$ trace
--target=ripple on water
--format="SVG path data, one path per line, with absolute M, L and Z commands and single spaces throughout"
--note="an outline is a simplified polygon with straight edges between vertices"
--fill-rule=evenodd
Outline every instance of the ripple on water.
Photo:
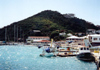
M 80 61 L 75 57 L 67 57 L 63 58 L 59 57 L 49 57 L 51 58 L 47 57 L 42 57 L 38 56 L 42 53 L 42 50 L 37 48 L 38 47 L 34 47 L 20 46 L 21 47 L 17 46 L 0 46 L 0 70 L 96 70 L 96 66 L 95 63 L 84 62 Z

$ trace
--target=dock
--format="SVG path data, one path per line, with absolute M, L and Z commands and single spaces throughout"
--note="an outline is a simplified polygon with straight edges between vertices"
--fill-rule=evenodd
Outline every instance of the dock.
M 97 66 L 97 70 L 100 70 L 100 66 L 99 68 L 100 61 L 99 63 L 100 59 L 99 61 L 100 53 L 100 52 L 98 53 L 96 53 L 92 52 L 92 53 L 95 58 L 95 62 Z

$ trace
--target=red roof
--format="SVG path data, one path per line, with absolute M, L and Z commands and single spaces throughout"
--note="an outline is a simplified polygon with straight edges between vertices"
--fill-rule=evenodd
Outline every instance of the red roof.
M 50 38 L 47 36 L 28 36 L 31 38 Z
M 42 41 L 37 41 L 40 42 L 52 42 L 48 40 L 40 40 Z

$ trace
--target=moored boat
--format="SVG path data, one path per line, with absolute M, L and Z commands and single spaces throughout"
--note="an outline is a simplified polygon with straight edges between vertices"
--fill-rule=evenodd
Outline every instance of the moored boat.
M 42 48 L 43 52 L 42 50 L 42 54 L 39 55 L 41 56 L 51 56 L 49 57 L 53 56 L 57 56 L 56 55 L 55 53 L 58 47 L 56 47 L 54 41 L 53 43 L 53 39 L 51 39 L 51 44 L 44 45 L 42 46 L 38 46 L 38 48 Z
M 79 48 L 79 55 L 78 53 L 77 57 L 79 60 L 88 61 L 95 61 L 95 59 L 93 55 L 90 51 L 88 47 L 83 47 Z

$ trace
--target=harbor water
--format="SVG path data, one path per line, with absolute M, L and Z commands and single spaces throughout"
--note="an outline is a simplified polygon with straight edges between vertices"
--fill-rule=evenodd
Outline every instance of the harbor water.
M 87 62 L 81 61 L 76 58 L 76 56 L 72 57 L 44 57 L 38 56 L 42 53 L 42 49 L 38 49 L 37 47 L 31 46 L 17 45 L 19 46 L 0 46 L 0 70 L 96 70 L 97 68 L 94 62 Z

